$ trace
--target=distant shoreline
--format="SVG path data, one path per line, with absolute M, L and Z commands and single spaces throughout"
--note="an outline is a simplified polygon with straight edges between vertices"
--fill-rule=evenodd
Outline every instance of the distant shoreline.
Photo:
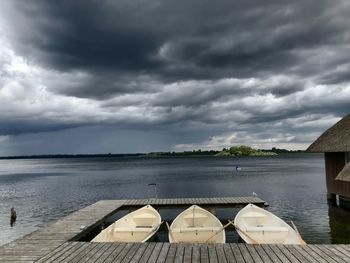
M 67 158 L 72 159 L 77 158 L 75 159 L 82 158 L 110 158 L 133 157 L 193 157 L 209 157 L 213 156 L 220 158 L 229 157 L 250 157 L 244 155 L 238 156 L 221 156 L 217 154 L 223 151 L 216 151 L 212 150 L 208 151 L 194 150 L 195 151 L 173 152 L 161 152 L 139 153 L 113 154 L 110 153 L 106 154 L 57 154 L 35 155 L 31 155 L 9 156 L 0 156 L 0 160 L 23 159 L 60 159 Z M 290 154 L 307 153 L 301 150 L 291 151 L 283 149 L 276 149 L 272 151 L 276 153 L 275 155 L 266 155 L 269 156 L 275 156 L 281 154 Z M 259 150 L 261 151 L 269 152 L 272 150 Z M 251 157 L 260 157 L 252 155 Z M 265 155 L 261 157 L 266 157 Z

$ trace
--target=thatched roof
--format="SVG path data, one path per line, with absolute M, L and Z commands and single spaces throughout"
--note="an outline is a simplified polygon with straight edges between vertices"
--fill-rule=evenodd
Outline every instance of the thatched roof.
M 334 125 L 322 134 L 315 142 L 311 144 L 307 150 L 309 152 L 350 152 L 350 114 L 349 114 Z
M 350 182 L 350 162 L 348 163 L 347 164 L 343 169 L 338 175 L 335 179 L 338 180 Z

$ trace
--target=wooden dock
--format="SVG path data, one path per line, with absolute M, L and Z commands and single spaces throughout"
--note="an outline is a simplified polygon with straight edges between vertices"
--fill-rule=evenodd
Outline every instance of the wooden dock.
M 36 231 L 10 243 L 0 247 L 0 262 L 7 262 L 12 263 L 19 262 L 23 263 L 30 262 L 117 262 L 172 262 L 240 262 L 244 263 L 255 262 L 259 263 L 268 262 L 291 263 L 308 262 L 343 263 L 350 262 L 350 245 L 308 245 L 304 246 L 284 245 L 258 245 L 236 244 L 180 244 L 158 243 L 101 243 L 79 242 L 80 238 L 100 224 L 107 218 L 118 210 L 133 206 L 136 207 L 150 204 L 156 207 L 178 207 L 196 204 L 203 206 L 217 207 L 237 207 L 252 203 L 262 206 L 266 203 L 258 197 L 229 197 L 225 198 L 201 198 L 167 199 L 116 200 L 103 200 L 77 211 L 50 225 Z

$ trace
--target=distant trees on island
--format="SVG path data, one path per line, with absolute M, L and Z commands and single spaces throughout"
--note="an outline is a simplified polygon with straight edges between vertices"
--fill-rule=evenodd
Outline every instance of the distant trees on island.
M 277 155 L 281 153 L 301 153 L 306 152 L 301 150 L 296 150 L 296 151 L 284 149 L 279 149 L 274 147 L 270 150 L 262 149 L 255 149 L 249 146 L 243 145 L 238 146 L 234 146 L 229 148 L 224 148 L 220 151 L 212 150 L 200 150 L 202 149 L 190 151 L 176 152 L 175 151 L 171 152 L 152 152 L 147 154 L 147 156 L 152 157 L 152 156 L 157 157 L 162 156 L 166 157 L 167 156 L 215 156 L 219 157 L 242 156 L 273 156 Z
M 51 158 L 104 158 L 127 157 L 166 157 L 189 156 L 215 156 L 219 157 L 242 156 L 272 156 L 280 154 L 289 153 L 303 153 L 306 151 L 298 150 L 292 151 L 294 150 L 279 149 L 274 147 L 270 150 L 262 149 L 255 149 L 249 146 L 242 145 L 240 146 L 235 146 L 228 148 L 224 148 L 220 151 L 214 150 L 201 150 L 201 149 L 189 151 L 175 152 L 176 151 L 168 152 L 158 152 L 142 153 L 120 154 L 110 154 L 112 153 L 105 154 L 61 154 L 39 155 L 15 156 L 8 156 L 0 157 L 0 159 L 28 159 Z

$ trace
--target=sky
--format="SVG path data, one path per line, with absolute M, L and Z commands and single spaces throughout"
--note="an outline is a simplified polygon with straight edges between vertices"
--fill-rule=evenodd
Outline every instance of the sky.
M 217 149 L 243 144 L 266 149 L 273 147 L 292 149 L 304 149 L 324 131 L 350 112 L 350 2 L 346 0 L 298 0 L 292 1 L 270 0 L 220 0 L 216 1 L 200 0 L 99 0 L 93 1 L 17 0 L 1 0 L 0 5 L 0 155 L 56 154 L 63 153 L 126 153 L 160 151 L 178 151 L 198 149 Z

